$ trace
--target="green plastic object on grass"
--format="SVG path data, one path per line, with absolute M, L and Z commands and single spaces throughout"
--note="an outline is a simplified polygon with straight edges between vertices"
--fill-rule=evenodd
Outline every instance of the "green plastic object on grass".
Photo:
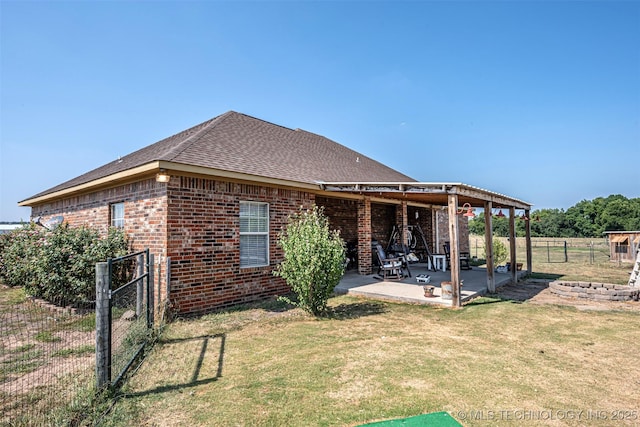
M 365 424 L 357 427 L 362 427 L 366 426 L 371 427 L 397 427 L 401 426 L 408 427 L 422 427 L 427 426 L 432 427 L 461 427 L 463 426 L 447 412 L 437 412 L 433 413 L 419 415 L 406 418 L 381 421 Z

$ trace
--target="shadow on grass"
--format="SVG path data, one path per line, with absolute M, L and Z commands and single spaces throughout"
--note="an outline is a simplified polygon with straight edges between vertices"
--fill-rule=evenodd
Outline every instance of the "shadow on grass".
M 360 302 L 348 303 L 344 303 L 330 308 L 330 310 L 326 317 L 330 319 L 341 320 L 346 320 L 359 318 L 367 316 L 378 315 L 387 312 L 385 304 L 380 302 L 370 301 L 358 301 Z
M 136 392 L 123 393 L 123 397 L 135 397 L 144 396 L 189 388 L 217 381 L 222 375 L 225 348 L 226 334 L 222 333 L 223 334 L 205 335 L 195 337 L 168 339 L 159 339 L 158 344 L 162 345 L 186 343 L 196 341 L 201 341 L 199 354 L 190 376 L 189 380 L 181 383 L 168 384 L 147 390 Z M 201 378 L 201 371 L 211 342 L 214 342 L 219 339 L 220 343 L 218 349 L 217 369 L 215 375 L 207 377 Z
M 537 272 L 533 272 L 527 277 L 530 279 L 536 279 L 551 280 L 551 281 L 560 279 L 565 275 L 561 274 L 551 273 Z
M 329 306 L 326 313 L 319 315 L 317 319 L 324 319 L 341 320 L 354 319 L 366 316 L 378 315 L 386 312 L 387 310 L 385 306 L 382 302 L 362 301 L 349 303 L 344 303 L 334 306 Z M 284 301 L 279 301 L 279 304 L 286 306 L 278 311 L 283 311 L 297 309 L 297 307 Z M 297 301 L 297 296 L 294 294 L 290 294 L 286 296 L 293 301 Z M 329 299 L 336 297 L 334 296 Z
M 523 301 L 517 301 L 510 299 L 506 299 L 501 297 L 497 294 L 487 294 L 487 295 L 476 298 L 467 303 L 464 304 L 464 307 L 468 307 L 479 306 L 505 302 L 520 303 Z
M 564 276 L 563 275 L 550 273 L 534 272 L 523 280 L 514 284 L 508 284 L 497 289 L 495 293 L 490 293 L 464 304 L 467 307 L 477 306 L 504 302 L 508 302 L 516 304 L 520 304 L 528 300 L 533 298 L 548 287 L 548 282 L 556 280 Z

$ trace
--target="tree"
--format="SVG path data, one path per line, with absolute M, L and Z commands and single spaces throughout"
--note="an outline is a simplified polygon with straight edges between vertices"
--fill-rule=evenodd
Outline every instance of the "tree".
M 468 222 L 469 233 L 473 235 L 484 235 L 485 231 L 485 219 L 484 212 L 480 212 L 476 217 L 470 219 Z
M 284 279 L 297 296 L 297 301 L 293 301 L 285 296 L 280 299 L 297 306 L 317 317 L 326 313 L 328 299 L 344 274 L 345 248 L 337 230 L 329 231 L 328 220 L 321 209 L 314 205 L 311 209 L 301 210 L 290 217 L 286 229 L 280 234 L 278 243 L 282 247 L 284 254 L 284 261 L 276 267 L 273 274 Z
M 565 211 L 561 209 L 547 209 L 537 210 L 530 213 L 531 235 L 535 237 L 603 237 L 604 231 L 640 230 L 640 198 L 628 199 L 620 194 L 607 196 L 606 198 L 600 197 L 593 200 L 582 200 Z M 493 217 L 493 231 L 495 235 L 504 237 L 508 235 L 508 218 Z M 472 234 L 484 235 L 484 216 L 481 214 L 469 221 L 469 229 Z M 524 236 L 525 232 L 524 222 L 516 221 L 516 236 Z

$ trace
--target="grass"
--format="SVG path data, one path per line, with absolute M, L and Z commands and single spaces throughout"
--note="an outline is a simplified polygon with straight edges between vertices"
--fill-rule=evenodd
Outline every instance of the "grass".
M 35 370 L 45 363 L 42 359 L 43 353 L 41 349 L 36 349 L 32 346 L 23 346 L 23 347 L 15 350 L 9 357 L 5 356 L 0 363 L 0 382 L 4 381 L 11 375 L 19 375 L 28 373 Z
M 57 342 L 62 340 L 60 337 L 53 335 L 53 331 L 46 330 L 44 331 L 39 332 L 34 336 L 35 340 L 43 342 Z
M 32 301 L 21 288 L 12 288 L 0 285 L 0 412 L 3 418 L 0 424 L 23 425 L 79 425 L 61 420 L 66 416 L 75 416 L 74 406 L 87 405 L 92 403 L 83 398 L 79 401 L 79 390 L 94 387 L 94 370 L 91 356 L 95 351 L 95 339 L 90 332 L 95 329 L 95 313 L 81 316 L 51 311 Z
M 580 280 L 627 285 L 633 264 L 611 262 L 609 255 L 609 246 L 604 243 L 604 239 L 574 238 L 560 239 L 534 238 L 532 242 L 532 253 L 534 277 L 568 280 Z M 484 236 L 470 236 L 471 254 L 480 258 L 484 258 Z M 516 248 L 517 262 L 524 262 L 526 267 L 525 238 L 516 238 Z M 564 262 L 564 243 L 566 239 L 567 245 L 568 262 Z M 509 243 L 506 238 L 497 238 L 505 244 L 509 249 Z
M 274 426 L 351 426 L 377 420 L 444 410 L 449 412 L 466 426 L 487 425 L 487 420 L 476 419 L 480 411 L 506 414 L 515 411 L 541 411 L 598 410 L 610 414 L 617 409 L 636 411 L 636 419 L 627 418 L 630 426 L 640 417 L 636 391 L 640 385 L 640 368 L 635 362 L 640 329 L 633 327 L 640 319 L 639 311 L 586 312 L 567 307 L 518 303 L 493 296 L 479 299 L 459 310 L 366 301 L 344 296 L 331 299 L 334 316 L 319 321 L 298 311 L 270 305 L 251 307 L 172 323 L 127 387 L 105 425 Z M 585 418 L 552 422 L 555 426 L 596 424 Z M 510 425 L 523 424 L 504 418 L 496 418 L 489 424 Z M 621 425 L 620 421 L 599 420 L 597 425 Z
M 52 357 L 67 357 L 79 355 L 80 356 L 95 353 L 95 346 L 91 344 L 86 344 L 88 345 L 83 345 L 76 348 L 67 348 L 56 351 L 51 354 Z
M 95 330 L 96 326 L 95 311 L 79 317 L 71 317 L 68 322 L 66 326 L 71 329 L 76 330 L 82 332 L 90 332 Z
M 7 288 L 7 290 L 1 294 L 0 300 L 3 304 L 1 305 L 15 305 L 24 303 L 28 298 L 23 288 Z

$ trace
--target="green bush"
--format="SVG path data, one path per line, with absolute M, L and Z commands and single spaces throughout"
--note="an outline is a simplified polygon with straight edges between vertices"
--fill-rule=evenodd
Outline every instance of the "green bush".
M 7 286 L 24 286 L 36 283 L 37 279 L 33 266 L 38 257 L 39 248 L 42 244 L 42 234 L 39 227 L 32 223 L 21 228 L 16 229 L 9 233 L 0 235 L 0 277 Z
M 493 243 L 493 249 L 494 265 L 499 265 L 503 262 L 507 260 L 508 254 L 507 250 L 506 245 L 496 238 L 492 239 Z
M 343 242 L 336 230 L 330 231 L 328 221 L 321 208 L 314 206 L 308 210 L 301 210 L 290 217 L 286 229 L 280 234 L 279 243 L 284 252 L 284 260 L 274 271 L 274 275 L 284 278 L 287 283 L 297 296 L 297 301 L 293 301 L 285 297 L 281 299 L 295 305 L 316 316 L 324 314 L 327 309 L 327 303 L 335 287 L 339 282 L 344 272 L 345 251 Z
M 108 258 L 126 255 L 128 248 L 128 243 L 123 230 L 110 229 L 106 238 L 101 238 L 98 231 L 85 227 L 74 228 L 64 224 L 51 231 L 32 224 L 24 228 L 2 236 L 0 243 L 0 277 L 8 286 L 23 286 L 28 294 L 56 303 L 61 302 L 77 305 L 95 300 L 95 264 Z

